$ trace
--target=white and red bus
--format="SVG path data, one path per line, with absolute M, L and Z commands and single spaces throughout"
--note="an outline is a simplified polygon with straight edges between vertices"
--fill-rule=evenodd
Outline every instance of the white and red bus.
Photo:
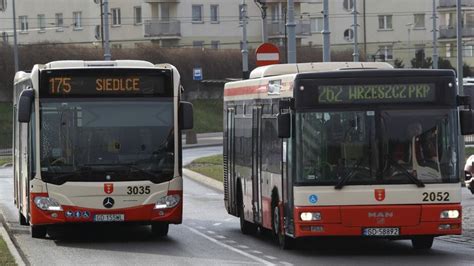
M 460 105 L 469 105 L 469 98 L 457 96 L 454 72 L 449 70 L 395 70 L 387 63 L 340 63 L 334 62 L 273 65 L 255 69 L 248 80 L 226 83 L 224 93 L 224 199 L 227 212 L 240 218 L 241 231 L 245 234 L 253 233 L 258 227 L 273 230 L 283 248 L 289 248 L 294 239 L 306 237 L 343 236 L 380 237 L 395 239 L 411 239 L 415 249 L 431 248 L 435 235 L 461 234 L 461 179 L 464 175 L 461 167 L 463 146 L 459 135 L 472 132 L 472 110 L 459 110 Z
M 45 238 L 49 226 L 68 223 L 133 222 L 152 225 L 152 233 L 161 236 L 167 235 L 169 225 L 182 223 L 183 190 L 181 148 L 181 130 L 192 128 L 192 104 L 181 101 L 180 75 L 176 68 L 168 64 L 155 65 L 144 61 L 114 61 L 57 61 L 42 65 L 35 65 L 30 73 L 18 72 L 15 77 L 13 106 L 14 126 L 14 200 L 19 212 L 19 222 L 23 225 L 31 225 L 32 238 Z

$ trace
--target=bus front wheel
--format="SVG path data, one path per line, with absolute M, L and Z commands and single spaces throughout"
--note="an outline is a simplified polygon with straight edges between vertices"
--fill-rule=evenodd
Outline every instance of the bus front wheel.
M 273 229 L 274 233 L 277 237 L 278 243 L 281 249 L 286 250 L 292 249 L 294 244 L 294 239 L 290 237 L 286 236 L 286 235 L 281 228 L 280 208 L 278 206 L 274 206 L 273 209 Z
M 43 225 L 32 225 L 31 228 L 31 236 L 34 238 L 45 238 L 47 233 L 47 227 Z
M 418 236 L 413 238 L 412 239 L 412 245 L 414 249 L 421 250 L 425 249 L 423 250 L 429 249 L 431 248 L 433 244 L 434 238 L 433 236 Z
M 152 227 L 152 231 L 153 235 L 159 237 L 163 237 L 168 235 L 169 228 L 169 224 L 167 223 L 154 223 L 150 226 Z

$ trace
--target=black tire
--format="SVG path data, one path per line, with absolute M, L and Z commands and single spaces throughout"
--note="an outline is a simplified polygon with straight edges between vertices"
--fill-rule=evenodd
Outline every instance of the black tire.
M 47 231 L 47 227 L 43 225 L 32 225 L 31 228 L 31 234 L 32 238 L 37 238 L 42 239 L 46 238 Z
M 29 223 L 25 216 L 20 212 L 22 211 L 19 211 L 19 224 L 23 226 L 29 225 Z
M 433 245 L 434 237 L 432 236 L 418 236 L 413 238 L 412 239 L 412 245 L 414 249 L 421 250 L 426 250 L 431 249 L 432 245 Z
M 470 190 L 473 195 L 474 193 L 474 188 L 470 187 L 469 190 Z
M 282 233 L 280 222 L 281 222 L 280 215 L 280 211 L 279 207 L 277 205 L 273 206 L 273 213 L 272 217 L 273 223 L 272 228 L 273 226 L 273 233 L 275 234 L 280 248 L 284 250 L 289 250 L 293 248 L 294 246 L 294 239 L 288 236 L 287 237 L 283 231 Z
M 151 225 L 152 233 L 153 235 L 159 237 L 164 237 L 168 235 L 169 229 L 169 224 L 167 223 L 154 223 Z

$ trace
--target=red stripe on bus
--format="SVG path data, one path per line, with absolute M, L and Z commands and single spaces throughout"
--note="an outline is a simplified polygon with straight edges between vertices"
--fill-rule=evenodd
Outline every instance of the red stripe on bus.
M 31 219 L 30 221 L 32 225 L 62 224 L 65 223 L 75 223 L 94 222 L 94 215 L 101 214 L 124 214 L 124 222 L 166 222 L 174 224 L 181 224 L 182 220 L 183 202 L 182 191 L 169 191 L 167 195 L 174 194 L 179 194 L 181 197 L 181 201 L 176 207 L 168 209 L 154 209 L 155 204 L 150 204 L 126 208 L 116 209 L 99 209 L 79 207 L 77 206 L 62 205 L 63 211 L 45 211 L 38 208 L 33 202 L 35 197 L 42 196 L 47 197 L 49 193 L 31 193 Z M 75 217 L 75 214 L 71 217 L 66 217 L 66 211 L 81 212 L 81 217 Z M 84 218 L 83 214 L 84 212 L 88 212 L 89 216 Z
M 224 96 L 232 96 L 247 95 L 252 94 L 263 93 L 267 92 L 267 87 L 265 86 L 247 86 L 249 87 L 244 87 L 228 88 L 224 90 Z
M 432 205 L 397 205 L 375 206 L 352 206 L 318 207 L 295 207 L 294 216 L 296 237 L 314 236 L 361 236 L 364 228 L 374 228 L 393 227 L 400 228 L 400 236 L 421 235 L 437 235 L 462 234 L 462 215 L 455 219 L 444 219 L 440 218 L 440 213 L 445 210 L 458 210 L 461 214 L 462 208 L 460 204 L 434 204 Z M 319 212 L 321 215 L 321 221 L 302 221 L 300 217 L 302 212 Z M 453 229 L 439 229 L 440 225 L 447 225 L 451 225 Z

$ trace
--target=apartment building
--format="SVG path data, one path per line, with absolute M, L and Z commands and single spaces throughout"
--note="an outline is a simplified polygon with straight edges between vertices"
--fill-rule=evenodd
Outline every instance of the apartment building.
M 125 47 L 134 47 L 142 44 L 153 43 L 167 47 L 237 48 L 241 45 L 242 33 L 242 0 L 109 0 L 110 28 L 110 37 L 112 46 Z M 368 60 L 386 61 L 392 62 L 396 59 L 402 59 L 406 67 L 411 66 L 410 61 L 418 50 L 423 50 L 426 56 L 433 56 L 432 24 L 433 0 L 329 0 L 330 41 L 332 50 L 352 50 L 355 33 L 353 9 L 356 2 L 358 24 L 357 29 L 360 53 Z M 27 44 L 43 42 L 58 43 L 74 43 L 100 47 L 102 40 L 101 0 L 16 0 L 16 8 L 18 39 L 20 44 Z M 257 47 L 262 41 L 262 36 L 265 31 L 270 41 L 283 46 L 286 38 L 287 0 L 260 0 L 266 5 L 266 21 L 262 20 L 261 10 L 254 0 L 246 0 L 248 8 L 248 39 L 250 47 Z M 322 18 L 323 0 L 294 0 L 297 45 L 317 47 L 322 47 L 323 16 Z M 436 0 L 436 8 L 439 55 L 455 62 L 456 52 L 456 0 Z M 464 59 L 469 65 L 474 65 L 474 0 L 462 0 Z M 3 41 L 12 43 L 12 0 L 0 0 L 0 31 Z

